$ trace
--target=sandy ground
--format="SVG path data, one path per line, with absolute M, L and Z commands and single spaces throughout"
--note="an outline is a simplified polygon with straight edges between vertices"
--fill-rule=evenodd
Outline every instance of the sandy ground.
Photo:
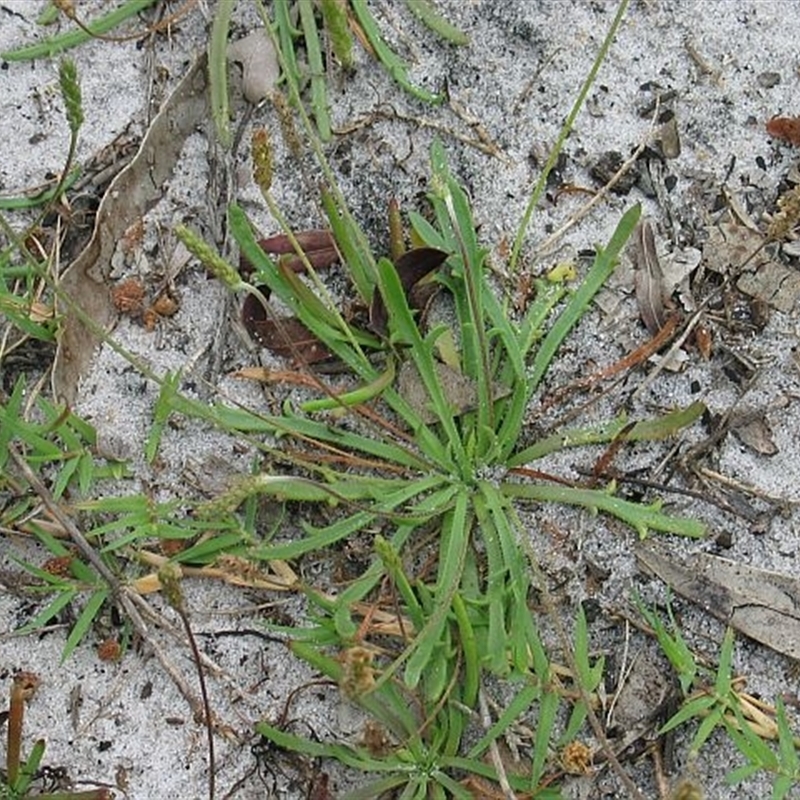
M 469 0 L 437 0 L 440 10 L 471 37 L 465 49 L 447 45 L 425 30 L 398 1 L 371 3 L 389 41 L 411 61 L 411 79 L 433 90 L 448 88 L 453 106 L 429 107 L 404 95 L 360 49 L 355 76 L 333 78 L 331 98 L 335 137 L 329 151 L 344 193 L 378 248 L 386 243 L 385 206 L 392 195 L 409 205 L 427 184 L 427 150 L 437 125 L 454 172 L 470 191 L 482 237 L 496 258 L 513 236 L 547 148 L 552 144 L 616 10 L 612 3 Z M 642 201 L 666 260 L 695 257 L 715 219 L 713 198 L 726 192 L 754 217 L 771 208 L 795 159 L 795 151 L 770 139 L 763 126 L 773 115 L 797 112 L 799 3 L 647 0 L 633 4 L 568 142 L 560 184 L 597 187 L 587 170 L 607 150 L 627 156 L 648 134 L 652 120 L 642 114 L 658 90 L 675 93 L 669 101 L 680 136 L 680 154 L 665 163 L 666 206 L 636 184 L 627 195 L 610 195 L 552 251 L 524 262 L 524 272 L 536 273 L 607 240 L 627 206 Z M 71 776 L 122 787 L 130 799 L 208 796 L 204 730 L 154 659 L 130 653 L 117 665 L 99 661 L 93 647 L 83 646 L 62 665 L 65 628 L 22 638 L 9 633 L 29 621 L 41 604 L 0 591 L 0 686 L 19 668 L 38 672 L 43 682 L 26 718 L 26 743 L 46 735 L 48 764 L 66 766 Z M 766 326 L 756 332 L 719 334 L 711 361 L 692 353 L 680 371 L 661 374 L 630 411 L 645 414 L 702 399 L 713 413 L 722 414 L 736 402 L 767 422 L 776 451 L 768 455 L 730 435 L 718 446 L 713 464 L 719 473 L 795 504 L 800 500 L 800 374 L 793 354 L 798 342 L 797 304 L 784 313 L 770 307 Z M 288 691 L 314 676 L 288 656 L 282 643 L 260 638 L 258 603 L 276 603 L 281 614 L 301 614 L 298 600 L 236 592 L 200 583 L 187 586 L 187 605 L 202 647 L 227 673 L 211 683 L 212 701 L 229 733 L 218 738 L 218 797 L 235 788 L 233 797 L 305 797 L 309 781 L 264 769 L 251 751 L 253 720 L 279 717 Z M 151 490 L 158 499 L 192 494 L 189 475 L 223 470 L 246 472 L 252 455 L 206 427 L 191 423 L 166 430 L 157 472 L 144 464 L 142 449 L 158 390 L 105 348 L 82 383 L 75 409 L 93 421 L 106 447 L 129 458 L 134 478 L 127 491 Z M 141 135 L 155 108 L 205 45 L 207 25 L 201 2 L 170 34 L 150 44 L 91 42 L 74 51 L 83 93 L 86 120 L 77 156 L 82 163 L 122 134 Z M 258 390 L 226 376 L 257 358 L 233 328 L 218 336 L 229 309 L 223 291 L 191 263 L 175 278 L 181 309 L 154 333 L 123 319 L 114 335 L 159 373 L 188 367 L 197 397 L 207 397 L 201 379 L 213 373 L 218 388 L 254 406 L 264 402 Z M 634 588 L 650 599 L 664 599 L 664 585 L 637 572 L 631 548 L 636 535 L 601 518 L 548 507 L 529 517 L 532 540 L 568 604 L 592 598 L 607 612 L 627 606 Z M 69 138 L 57 86 L 57 61 L 3 63 L 0 73 L 0 191 L 13 195 L 61 167 Z M 209 190 L 214 155 L 209 124 L 190 137 L 162 202 L 148 216 L 140 254 L 114 266 L 114 278 L 158 275 L 174 245 L 170 226 L 182 222 L 203 230 L 219 212 L 221 195 Z M 672 510 L 703 519 L 711 528 L 707 542 L 672 542 L 677 551 L 712 551 L 749 565 L 795 574 L 800 521 L 794 504 L 779 513 L 751 501 L 761 518 L 749 521 L 699 501 L 680 499 Z M 647 339 L 628 285 L 620 278 L 569 341 L 546 383 L 549 390 L 623 355 Z M 797 674 L 788 658 L 740 637 L 733 660 L 752 692 L 766 699 L 797 691 Z M 723 776 L 742 761 L 724 737 L 714 737 L 691 768 L 709 799 L 767 797 L 769 783 L 761 777 L 731 790 Z M 329 687 L 303 693 L 293 711 L 321 736 L 356 737 L 361 723 Z M 301 228 L 321 224 L 312 182 L 300 173 L 287 150 L 278 151 L 275 188 L 291 223 Z M 40 1 L 0 1 L 0 52 L 37 38 Z M 585 193 L 551 193 L 529 229 L 529 254 L 586 201 Z M 677 603 L 689 643 L 711 657 L 717 654 L 724 626 L 688 603 Z M 266 232 L 276 231 L 251 181 L 245 154 L 230 163 L 231 191 Z M 624 797 L 611 776 L 603 771 L 595 781 L 568 783 L 565 797 Z M 40 563 L 44 556 L 21 539 L 1 534 L 0 566 L 17 571 L 16 555 Z M 668 445 L 634 447 L 618 466 L 647 472 L 668 453 Z M 623 632 L 604 615 L 591 630 L 598 652 L 620 649 Z M 645 796 L 655 797 L 651 766 L 646 761 L 630 768 Z M 730 374 L 740 357 L 756 367 L 746 392 Z M 234 27 L 237 36 L 255 23 L 252 8 L 240 2 Z M 355 779 L 327 765 L 336 797 Z M 689 738 L 677 736 L 677 770 L 684 768 Z M 472 145 L 482 132 L 497 150 L 492 156 Z M 591 586 L 586 574 L 598 566 L 608 571 L 600 585 Z M 253 121 L 277 127 L 273 111 L 260 110 Z M 572 454 L 548 468 L 570 471 L 578 458 Z M 173 658 L 192 675 L 186 654 L 172 645 Z M 613 411 L 614 399 L 587 412 L 599 415 Z M 242 118 L 244 103 L 235 103 L 235 122 Z M 543 423 L 532 412 L 531 435 Z M 86 3 L 87 18 L 98 4 Z

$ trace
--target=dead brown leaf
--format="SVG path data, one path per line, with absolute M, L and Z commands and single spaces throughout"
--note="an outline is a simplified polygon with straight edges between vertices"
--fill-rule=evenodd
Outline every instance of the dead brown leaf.
M 637 226 L 635 233 L 634 261 L 635 267 L 635 294 L 640 315 L 650 334 L 654 335 L 663 328 L 668 316 L 665 306 L 664 277 L 657 255 L 652 227 L 646 219 Z
M 643 542 L 636 546 L 636 557 L 640 568 L 657 576 L 681 595 L 740 632 L 780 653 L 795 659 L 800 658 L 800 580 L 791 576 L 752 567 L 703 553 L 686 556 L 671 552 L 665 545 L 654 542 Z
M 75 402 L 78 385 L 88 368 L 100 339 L 99 329 L 109 330 L 118 316 L 107 284 L 112 254 L 128 229 L 160 200 L 164 184 L 171 175 L 186 139 L 207 116 L 205 56 L 201 56 L 189 70 L 153 121 L 131 163 L 118 174 L 106 191 L 96 216 L 94 231 L 89 243 L 61 277 L 59 292 L 59 309 L 64 315 L 52 377 L 54 397 L 71 405 Z M 86 324 L 76 311 L 76 305 L 94 324 Z

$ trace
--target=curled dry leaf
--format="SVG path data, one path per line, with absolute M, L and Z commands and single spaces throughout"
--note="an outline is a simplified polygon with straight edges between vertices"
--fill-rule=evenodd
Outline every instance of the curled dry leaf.
M 664 275 L 657 256 L 653 231 L 649 221 L 643 219 L 636 228 L 634 250 L 635 278 L 635 293 L 640 315 L 650 334 L 655 335 L 665 324 L 668 316 L 664 301 Z
M 766 419 L 759 415 L 742 421 L 741 424 L 732 424 L 731 430 L 743 445 L 762 455 L 774 455 L 780 451 L 774 441 L 772 431 Z
M 330 359 L 333 355 L 317 337 L 296 317 L 268 317 L 266 310 L 256 297 L 248 293 L 242 308 L 242 322 L 252 339 L 269 350 L 275 355 L 301 364 L 311 365 Z M 266 287 L 261 287 L 262 293 L 267 293 Z
M 170 176 L 180 155 L 185 140 L 207 116 L 206 85 L 206 59 L 203 55 L 189 70 L 152 122 L 133 160 L 120 172 L 107 189 L 96 215 L 94 231 L 88 245 L 62 275 L 60 283 L 59 304 L 64 315 L 52 377 L 54 397 L 71 405 L 75 402 L 79 382 L 90 365 L 99 337 L 71 311 L 70 304 L 75 303 L 101 328 L 110 328 L 116 320 L 117 311 L 108 288 L 108 271 L 114 251 L 127 230 L 161 199 L 163 186 Z
M 314 269 L 323 269 L 333 265 L 339 260 L 338 250 L 332 235 L 328 230 L 310 230 L 297 233 L 294 237 L 311 265 Z M 259 240 L 259 245 L 264 252 L 271 255 L 286 256 L 282 261 L 295 272 L 301 273 L 305 271 L 303 260 L 296 252 L 290 239 L 285 233 Z M 243 277 L 248 278 L 253 274 L 254 267 L 246 257 L 240 256 L 239 270 Z
M 297 366 L 304 364 L 317 364 L 333 358 L 331 351 L 298 318 L 270 316 L 258 297 L 250 295 L 243 301 L 242 322 L 252 339 L 279 357 L 291 359 Z M 419 286 L 421 280 L 445 261 L 448 254 L 432 248 L 418 248 L 402 255 L 396 262 L 397 272 L 411 307 L 418 310 L 425 308 L 437 286 Z M 305 258 L 315 270 L 331 267 L 340 258 L 331 232 L 323 230 L 310 230 L 297 233 L 294 237 L 304 253 Z M 279 257 L 279 269 L 301 274 L 306 270 L 304 259 L 298 256 L 288 235 L 281 234 L 258 241 L 265 253 Z M 376 290 L 370 311 L 370 325 L 375 332 L 383 335 L 386 331 L 388 322 L 386 309 L 380 294 Z M 254 266 L 242 255 L 239 266 L 240 272 L 245 277 L 253 276 Z M 265 300 L 269 300 L 269 290 L 265 285 L 258 288 Z

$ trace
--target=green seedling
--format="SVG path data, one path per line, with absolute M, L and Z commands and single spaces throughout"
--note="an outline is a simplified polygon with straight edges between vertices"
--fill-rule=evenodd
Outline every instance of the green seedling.
M 779 698 L 776 710 L 772 710 L 741 690 L 741 682 L 733 677 L 732 666 L 734 636 L 732 628 L 727 629 L 721 648 L 716 676 L 701 666 L 681 635 L 669 604 L 669 630 L 656 612 L 637 602 L 638 607 L 648 625 L 652 628 L 661 648 L 675 670 L 685 699 L 681 709 L 660 729 L 662 734 L 693 721 L 699 722 L 690 747 L 690 760 L 697 759 L 702 747 L 716 730 L 724 730 L 747 762 L 725 777 L 730 784 L 741 783 L 758 772 L 772 773 L 774 777 L 772 797 L 776 800 L 786 797 L 792 788 L 800 785 L 800 758 L 797 751 L 800 741 L 790 730 L 784 703 Z M 772 739 L 778 739 L 777 752 L 768 742 Z M 713 680 L 713 686 L 703 682 L 706 675 Z

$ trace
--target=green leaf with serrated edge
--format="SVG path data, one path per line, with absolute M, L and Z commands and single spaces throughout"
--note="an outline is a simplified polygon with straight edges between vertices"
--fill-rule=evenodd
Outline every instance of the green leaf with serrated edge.
M 507 462 L 509 467 L 520 466 L 566 448 L 611 442 L 629 425 L 629 421 L 623 413 L 610 422 L 596 426 L 560 431 L 511 456 Z M 680 429 L 688 426 L 702 416 L 706 408 L 703 403 L 695 402 L 686 408 L 673 411 L 651 420 L 643 420 L 634 424 L 624 437 L 625 441 L 657 440 L 673 435 Z
M 453 25 L 446 19 L 426 0 L 406 0 L 406 4 L 411 12 L 421 20 L 428 28 L 436 33 L 441 37 L 451 43 L 464 46 L 469 44 L 469 37 L 462 31 Z
M 23 376 L 20 376 L 15 383 L 11 394 L 0 408 L 0 456 L 0 470 L 4 467 L 9 457 L 8 447 L 16 434 L 16 423 L 20 421 L 21 408 L 25 397 L 26 383 Z
M 446 252 L 450 250 L 450 242 L 446 241 L 442 235 L 430 222 L 417 212 L 409 211 L 407 217 L 413 229 L 425 245 Z
M 391 775 L 372 782 L 360 788 L 349 791 L 342 795 L 339 800 L 373 800 L 376 798 L 387 796 L 396 797 L 395 790 L 407 783 L 409 779 L 408 774 L 402 772 L 396 775 Z
M 660 512 L 661 503 L 656 503 L 646 506 L 621 499 L 601 490 L 588 490 L 569 487 L 505 482 L 501 487 L 502 493 L 508 497 L 537 502 L 551 502 L 579 506 L 594 511 L 601 511 L 616 517 L 625 522 L 636 530 L 641 538 L 645 538 L 649 530 L 654 530 L 673 533 L 691 538 L 701 538 L 705 533 L 705 527 L 703 523 L 693 519 L 671 516 Z

